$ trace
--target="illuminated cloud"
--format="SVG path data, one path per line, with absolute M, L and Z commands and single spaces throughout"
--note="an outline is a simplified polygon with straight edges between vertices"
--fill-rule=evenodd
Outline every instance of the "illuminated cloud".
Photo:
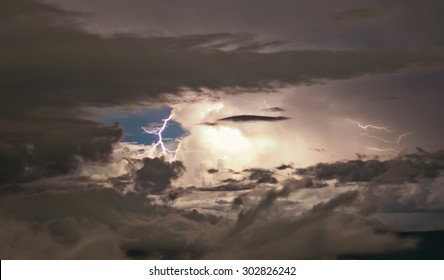
M 351 258 L 415 254 L 428 242 L 418 242 L 417 235 L 405 235 L 397 230 L 443 230 L 442 222 L 436 222 L 444 207 L 442 186 L 444 129 L 442 131 L 444 74 L 443 4 L 439 1 L 355 0 L 274 1 L 270 10 L 270 1 L 256 0 L 237 1 L 113 0 L 17 0 L 1 2 L 0 87 L 0 253 L 1 259 L 90 259 L 95 258 L 140 259 L 300 259 Z M 392 223 L 397 218 L 377 219 L 377 215 L 409 213 L 416 213 L 402 218 L 402 224 Z M 158 140 L 166 140 L 163 151 L 178 149 L 176 154 L 160 154 L 155 149 Z M 174 133 L 163 134 L 167 121 Z
M 384 50 L 361 49 L 349 50 L 314 49 L 282 50 L 275 52 L 264 52 L 219 50 L 211 46 L 219 41 L 235 42 L 244 35 L 227 33 L 186 35 L 175 37 L 120 35 L 105 37 L 86 31 L 80 27 L 75 17 L 79 14 L 67 12 L 50 4 L 28 0 L 0 4 L 6 23 L 2 28 L 3 40 L 15 43 L 0 45 L 0 51 L 5 57 L 0 63 L 3 70 L 1 85 L 3 99 L 0 106 L 3 132 L 0 136 L 1 145 L 0 156 L 3 173 L 2 181 L 72 173 L 81 161 L 105 161 L 111 153 L 112 147 L 123 134 L 118 126 L 103 127 L 93 122 L 83 120 L 89 116 L 80 108 L 99 106 L 123 106 L 140 105 L 144 103 L 157 104 L 185 99 L 185 93 L 190 91 L 198 95 L 204 88 L 214 92 L 225 90 L 229 93 L 239 93 L 243 91 L 268 91 L 288 85 L 306 85 L 326 80 L 347 79 L 364 75 L 396 72 L 417 65 L 440 64 L 444 58 L 442 52 L 410 49 Z M 244 152 L 240 155 L 246 163 L 251 161 L 246 153 L 251 146 L 271 150 L 274 144 L 265 138 L 251 141 L 242 133 L 221 128 L 227 133 L 235 134 Z M 215 136 L 221 132 L 207 130 Z M 57 139 L 57 144 L 49 144 L 53 139 Z M 28 175 L 23 173 L 31 172 L 35 175 Z M 176 121 L 183 121 L 177 116 Z M 246 35 L 249 41 L 252 36 Z

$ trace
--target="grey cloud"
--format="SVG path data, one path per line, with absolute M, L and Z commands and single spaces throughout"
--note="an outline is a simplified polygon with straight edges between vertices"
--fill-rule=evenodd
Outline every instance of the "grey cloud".
M 222 258 L 259 259 L 335 259 L 347 254 L 354 254 L 351 252 L 358 252 L 362 254 L 379 253 L 383 255 L 391 250 L 398 251 L 414 251 L 419 241 L 412 238 L 400 238 L 393 234 L 385 233 L 377 233 L 372 226 L 366 224 L 358 217 L 345 217 L 331 212 L 321 215 L 310 213 L 300 220 L 281 220 L 257 225 L 248 232 L 249 239 L 245 238 L 239 240 L 237 251 L 229 251 L 221 252 Z
M 254 188 L 260 184 L 267 184 L 276 185 L 279 181 L 273 176 L 273 172 L 271 170 L 256 168 L 247 169 L 242 171 L 251 173 L 246 177 L 241 180 L 230 178 L 225 179 L 220 182 L 221 184 L 214 187 L 204 188 L 200 188 L 200 190 L 205 191 L 234 191 L 249 190 Z
M 217 126 L 217 123 L 215 122 L 202 122 L 204 123 L 200 123 L 200 125 L 209 126 Z
M 320 163 L 310 167 L 297 169 L 296 174 L 310 176 L 319 180 L 325 180 L 336 179 L 340 182 L 369 182 L 372 184 L 400 184 L 410 182 L 416 182 L 421 179 L 428 178 L 436 178 L 444 169 L 444 159 L 442 151 L 437 151 L 429 154 L 407 154 L 387 161 L 371 160 L 352 160 L 344 162 L 326 163 Z
M 329 185 L 322 180 L 314 179 L 310 177 L 306 176 L 305 176 L 301 179 L 288 179 L 283 182 L 283 185 L 292 189 L 307 188 L 315 189 L 316 188 L 323 188 L 328 186 Z
M 310 148 L 310 150 L 318 152 L 325 152 L 325 149 L 323 148 Z
M 259 184 L 266 183 L 271 184 L 275 184 L 278 182 L 276 178 L 272 176 L 273 174 L 273 172 L 269 170 L 264 169 L 260 169 L 254 168 L 256 169 L 248 169 L 243 171 L 250 172 L 249 178 L 247 179 L 257 181 L 255 182 Z
M 366 20 L 375 18 L 384 14 L 384 11 L 379 9 L 361 8 L 355 8 L 357 9 L 353 9 L 342 11 L 338 13 L 333 16 L 333 20 L 342 22 L 346 21 L 361 20 Z
M 444 100 L 440 92 L 444 85 L 443 80 L 444 70 L 440 67 L 433 67 L 428 69 L 419 68 L 385 76 L 360 78 L 354 80 L 330 82 L 324 85 L 314 85 L 310 87 L 297 87 L 289 93 L 283 102 L 287 108 L 293 108 L 288 115 L 292 117 L 293 129 L 302 130 L 306 133 L 312 133 L 319 141 L 311 147 L 326 148 L 326 154 L 332 154 L 344 147 L 344 141 L 348 141 L 363 145 L 361 149 L 353 150 L 359 153 L 368 153 L 364 147 L 390 148 L 399 151 L 408 148 L 410 152 L 417 146 L 430 150 L 442 149 L 444 134 L 439 121 L 443 116 L 441 108 L 444 104 Z M 390 127 L 393 133 L 381 133 L 377 131 L 365 131 L 357 127 L 353 131 L 353 123 L 346 120 L 358 120 L 362 124 L 376 124 Z M 399 145 L 383 143 L 379 138 L 370 138 L 360 134 L 365 133 L 380 137 L 394 142 L 400 134 L 411 132 L 416 132 L 403 138 Z M 348 130 L 343 136 L 337 131 Z M 395 96 L 400 97 L 395 99 L 386 99 Z M 329 141 L 322 141 L 323 137 Z M 381 152 L 380 157 L 385 155 Z
M 152 205 L 144 193 L 121 194 L 112 189 L 103 189 L 96 187 L 85 187 L 93 183 L 78 181 L 70 182 L 54 180 L 52 184 L 60 186 L 43 192 L 31 192 L 11 193 L 0 197 L 0 251 L 3 259 L 27 258 L 38 259 L 107 259 L 111 258 L 124 259 L 201 259 L 306 259 L 371 257 L 396 252 L 415 256 L 415 252 L 421 248 L 416 237 L 402 236 L 391 233 L 390 229 L 370 219 L 369 214 L 382 212 L 431 211 L 442 210 L 444 196 L 441 186 L 442 182 L 432 177 L 415 186 L 378 184 L 353 191 L 348 191 L 316 204 L 301 215 L 295 215 L 293 211 L 287 212 L 282 206 L 283 201 L 296 192 L 302 191 L 300 182 L 287 182 L 282 189 L 255 190 L 241 195 L 233 201 L 233 211 L 240 211 L 236 221 L 193 211 L 180 211 L 167 205 L 161 206 Z M 168 184 L 170 179 L 178 174 L 173 167 L 159 158 L 145 163 L 136 180 L 155 182 L 160 186 Z M 405 155 L 406 159 L 416 162 L 426 162 L 433 166 L 442 162 L 442 152 L 425 152 L 415 155 Z M 268 170 L 250 169 L 251 174 L 271 174 Z M 192 196 L 195 189 L 178 190 Z M 260 200 L 256 200 L 253 196 L 260 194 Z M 39 183 L 47 186 L 51 181 Z M 176 169 L 182 169 L 179 163 Z M 343 207 L 349 210 L 343 212 Z
M 283 164 L 275 168 L 278 170 L 283 170 L 291 168 L 293 168 L 291 164 Z
M 0 61 L 2 71 L 0 107 L 2 127 L 0 137 L 3 168 L 2 181 L 17 180 L 25 170 L 35 170 L 33 177 L 63 174 L 74 171 L 80 160 L 99 160 L 106 159 L 112 146 L 123 133 L 118 126 L 106 128 L 92 122 L 81 120 L 84 114 L 79 108 L 83 106 L 106 106 L 168 101 L 167 93 L 179 96 L 183 89 L 225 89 L 229 92 L 237 92 L 241 89 L 257 90 L 273 88 L 290 84 L 309 84 L 327 79 L 345 79 L 363 75 L 393 72 L 415 65 L 428 65 L 441 62 L 444 55 L 439 51 L 405 50 L 357 50 L 351 51 L 313 50 L 298 50 L 269 53 L 222 51 L 206 47 L 221 41 L 237 41 L 242 35 L 225 33 L 174 37 L 139 37 L 128 35 L 105 37 L 85 32 L 76 23 L 76 14 L 66 12 L 47 4 L 28 0 L 18 0 L 13 3 L 1 2 L 4 23 L 1 28 L 3 40 L 9 43 L 0 46 L 3 57 Z M 30 149 L 35 149 L 34 156 L 28 155 Z
M 290 41 L 290 45 L 305 48 L 338 48 L 425 47 L 443 46 L 443 39 L 441 28 L 443 24 L 442 13 L 444 7 L 440 1 L 431 0 L 417 1 L 377 0 L 338 0 L 334 1 L 322 0 L 299 1 L 279 0 L 273 2 L 272 9 L 268 0 L 247 0 L 239 2 L 235 0 L 217 1 L 195 0 L 185 2 L 173 0 L 154 0 L 148 1 L 130 0 L 125 2 L 105 0 L 50 0 L 69 9 L 92 14 L 86 24 L 90 30 L 104 33 L 133 32 L 154 34 L 183 35 L 187 34 L 234 33 L 244 32 L 258 34 L 267 39 Z M 343 21 L 331 21 L 335 16 Z M 103 5 L 107 5 L 107 9 L 103 9 Z
M 374 160 L 366 161 L 355 160 L 351 161 L 332 163 L 320 163 L 306 169 L 302 168 L 297 170 L 296 173 L 300 175 L 308 175 L 320 180 L 326 180 L 337 179 L 341 182 L 367 182 L 379 176 L 388 170 L 387 169 L 386 165 L 382 162 Z
M 221 180 L 218 185 L 211 187 L 202 187 L 198 189 L 201 191 L 219 192 L 224 191 L 230 192 L 237 191 L 250 190 L 256 187 L 257 186 L 257 182 L 253 182 L 249 181 L 244 178 L 241 180 L 239 180 L 231 178 L 226 178 L 228 179 Z
M 52 119 L 30 118 L 24 116 L 20 119 L 12 121 L 3 120 L 6 124 L 0 133 L 1 142 L 0 155 L 0 182 L 31 180 L 73 172 L 81 162 L 104 162 L 108 160 L 114 144 L 122 137 L 122 130 L 117 124 L 109 127 L 99 125 L 94 122 L 67 118 Z
M 359 192 L 357 191 L 350 191 L 343 193 L 332 199 L 326 202 L 322 202 L 315 205 L 314 206 L 312 210 L 314 212 L 326 212 L 334 210 L 334 209 L 342 206 L 346 206 L 350 204 L 354 201 L 355 201 L 358 196 Z
M 285 188 L 266 191 L 257 204 L 243 195 L 232 204 L 241 213 L 236 220 L 218 218 L 195 211 L 183 212 L 168 206 L 155 206 L 146 197 L 146 193 L 163 193 L 185 168 L 180 162 L 168 163 L 161 159 L 145 159 L 141 169 L 106 182 L 121 191 L 135 180 L 137 192 L 124 195 L 111 189 L 101 189 L 98 182 L 37 181 L 34 191 L 29 190 L 30 183 L 2 185 L 0 191 L 0 254 L 2 259 L 25 258 L 47 259 L 92 258 L 215 258 L 277 258 L 334 258 L 344 254 L 373 253 L 415 249 L 417 241 L 378 231 L 380 226 L 368 222 L 367 215 L 375 211 L 407 211 L 414 209 L 440 210 L 443 204 L 442 182 L 436 181 L 443 169 L 443 152 L 422 152 L 418 155 L 408 155 L 389 161 L 355 161 L 318 165 L 304 170 L 305 180 L 285 182 Z M 72 22 L 78 18 L 53 6 L 37 2 L 19 0 L 0 3 L 2 40 L 7 43 L 0 45 L 1 90 L 0 105 L 0 182 L 31 180 L 72 172 L 84 161 L 105 162 L 122 133 L 118 124 L 106 127 L 83 119 L 82 106 L 103 106 L 171 101 L 166 94 L 183 97 L 183 89 L 231 89 L 230 93 L 238 93 L 242 89 L 272 89 L 288 84 L 303 85 L 335 79 L 348 79 L 369 74 L 391 73 L 414 66 L 416 73 L 425 70 L 421 67 L 443 62 L 442 50 L 395 50 L 356 49 L 352 51 L 316 50 L 293 50 L 262 53 L 250 51 L 268 46 L 258 43 L 241 43 L 249 48 L 222 51 L 215 48 L 239 44 L 241 36 L 225 33 L 171 37 L 139 37 L 132 35 L 102 37 L 86 32 Z M 316 205 L 301 216 L 286 213 L 279 203 L 296 191 L 316 185 L 316 180 L 336 178 L 343 182 L 371 182 L 362 195 L 348 192 Z M 218 191 L 236 191 L 247 186 L 253 188 L 259 183 L 276 183 L 276 179 L 270 170 L 251 169 L 249 179 L 255 183 L 223 182 Z M 401 74 L 400 83 L 419 91 L 438 91 L 441 72 L 418 80 Z M 411 7 L 420 5 L 419 26 L 411 32 L 418 34 L 429 26 L 424 21 L 433 9 L 424 2 L 410 1 L 407 5 L 408 22 L 416 15 Z M 357 104 L 349 95 L 328 106 L 306 106 L 313 114 L 336 109 L 340 103 Z M 437 8 L 429 22 L 439 27 L 439 33 L 425 32 L 424 37 L 441 42 L 441 32 L 442 13 Z M 427 107 L 430 124 L 440 118 L 442 103 L 438 101 Z M 354 97 L 380 94 L 378 89 L 358 85 L 352 92 Z M 354 108 L 360 113 L 382 115 L 380 106 L 360 105 Z M 418 181 L 420 185 L 409 194 L 399 183 Z M 406 110 L 391 119 L 408 114 L 416 118 L 422 110 Z M 386 34 L 361 32 L 360 36 L 384 38 Z M 343 206 L 357 208 L 357 213 L 348 214 L 340 211 Z M 167 195 L 171 201 L 177 200 L 180 194 L 170 191 Z M 342 37 L 362 30 L 350 28 Z M 235 1 L 244 8 L 255 7 Z M 384 189 L 382 184 L 399 184 Z M 331 100 L 323 95 L 322 100 L 328 104 Z M 387 36 L 400 29 L 398 24 Z M 293 9 L 285 9 L 295 18 Z M 405 39 L 396 43 L 404 47 Z M 396 112 L 391 106 L 386 112 Z M 397 41 L 404 33 L 392 39 Z M 413 109 L 418 107 L 416 98 Z M 289 2 L 279 8 L 288 7 Z
M 180 216 L 175 217 L 171 217 L 168 219 L 158 221 L 158 223 L 150 222 L 144 225 L 131 228 L 127 235 L 127 239 L 122 241 L 119 247 L 125 253 L 128 258 L 135 259 L 195 259 L 199 257 L 205 249 L 205 247 L 199 244 L 187 242 L 187 235 L 182 234 L 188 230 L 196 230 L 199 225 L 197 222 L 190 221 Z M 180 229 L 182 225 L 182 230 L 175 232 L 170 229 L 171 223 L 183 223 L 176 228 Z
M 228 238 L 233 238 L 233 235 L 239 234 L 241 232 L 255 221 L 258 215 L 270 208 L 276 200 L 280 197 L 287 197 L 292 191 L 288 188 L 284 187 L 284 188 L 278 191 L 272 190 L 268 191 L 259 203 L 254 207 L 245 211 L 241 211 L 238 216 L 236 227 L 234 227 L 232 231 L 228 236 Z
M 135 179 L 136 183 L 136 190 L 151 193 L 159 193 L 163 192 L 166 188 L 170 186 L 172 180 L 176 179 L 181 176 L 185 169 L 183 163 L 179 161 L 174 161 L 171 163 L 165 162 L 163 158 L 143 158 L 143 167 L 136 171 L 136 175 Z
M 376 230 L 384 228 L 381 224 L 366 220 L 357 215 L 344 215 L 337 212 L 338 208 L 352 205 L 358 196 L 358 192 L 348 192 L 338 195 L 327 202 L 316 205 L 311 210 L 296 218 L 279 214 L 273 216 L 274 205 L 279 197 L 285 197 L 289 195 L 289 189 L 285 188 L 280 191 L 268 191 L 256 206 L 246 212 L 241 212 L 237 223 L 224 242 L 224 247 L 213 253 L 208 257 L 246 259 L 315 259 L 338 258 L 351 252 L 361 252 L 361 254 L 384 253 L 388 252 L 392 249 L 396 251 L 414 250 L 418 246 L 418 241 L 412 238 L 400 238 L 393 234 Z
M 381 230 L 381 225 L 356 214 L 346 214 L 341 211 L 342 207 L 361 206 L 361 201 L 356 191 L 340 194 L 328 201 L 319 203 L 302 215 L 297 216 L 287 213 L 280 207 L 279 199 L 284 199 L 297 189 L 287 188 L 279 190 L 271 190 L 264 192 L 258 203 L 244 195 L 235 202 L 238 208 L 242 207 L 241 213 L 236 221 L 193 211 L 180 211 L 167 206 L 158 206 L 150 204 L 145 195 L 132 193 L 123 195 L 111 189 L 103 189 L 91 188 L 82 190 L 77 188 L 47 191 L 42 193 L 24 193 L 0 197 L 0 252 L 2 259 L 30 258 L 35 259 L 111 259 L 139 258 L 144 259 L 219 259 L 223 258 L 248 259 L 306 259 L 337 258 L 343 255 L 352 255 L 396 252 L 416 249 L 417 243 L 416 239 L 400 237 Z M 364 209 L 370 209 L 363 203 Z
M 219 172 L 219 170 L 214 168 L 211 168 L 206 171 L 210 174 L 214 174 Z
M 203 227 L 207 223 L 204 218 L 198 223 L 195 217 L 188 216 L 170 208 L 159 207 L 149 204 L 144 195 L 128 194 L 124 196 L 110 189 L 98 189 L 80 190 L 76 189 L 63 191 L 48 191 L 41 194 L 31 194 L 2 197 L 0 221 L 2 225 L 0 232 L 0 252 L 2 259 L 122 259 L 135 256 L 132 248 L 137 240 L 137 248 L 148 247 L 151 258 L 171 258 L 170 252 L 174 247 L 179 256 L 186 257 L 187 246 L 191 248 L 196 244 L 189 244 L 187 236 L 191 238 L 193 233 L 199 232 L 200 223 Z M 209 216 L 208 223 L 213 220 Z
M 416 184 L 390 185 L 380 184 L 376 184 L 364 190 L 360 199 L 360 211 L 365 214 L 374 213 L 414 213 L 416 212 L 425 214 L 429 212 L 434 213 L 442 212 L 444 209 L 444 193 L 441 187 L 443 180 L 442 176 L 435 179 L 421 180 Z M 434 227 L 434 223 L 430 223 L 430 227 Z
M 269 107 L 271 108 L 266 108 L 262 110 L 264 111 L 275 112 L 279 112 L 286 111 L 282 108 L 278 107 Z
M 233 199 L 233 200 L 231 204 L 232 209 L 238 209 L 243 205 L 245 204 L 246 196 L 248 195 L 244 194 L 242 194 L 240 195 Z
M 243 122 L 254 122 L 258 121 L 273 122 L 287 120 L 290 118 L 283 116 L 272 117 L 272 116 L 251 115 L 236 115 L 238 116 L 234 116 L 218 119 L 218 121 L 224 121 Z
M 216 192 L 223 191 L 227 191 L 231 192 L 236 191 L 250 190 L 256 187 L 256 184 L 251 183 L 235 182 L 228 182 L 230 183 L 225 183 L 214 187 L 208 188 L 200 188 L 200 190 L 205 191 L 218 191 Z
M 242 180 L 238 180 L 233 178 L 228 178 L 223 180 L 220 182 L 225 183 L 238 183 L 242 182 Z
M 309 83 L 321 79 L 343 79 L 371 73 L 383 73 L 396 71 L 415 64 L 428 64 L 442 60 L 443 56 L 441 52 L 408 50 L 376 51 L 372 50 L 348 51 L 313 50 L 285 51 L 275 53 L 229 52 L 210 50 L 200 47 L 218 40 L 229 39 L 234 35 L 224 34 L 192 35 L 172 38 L 121 36 L 106 38 L 86 33 L 71 24 L 59 25 L 31 21 L 43 14 L 54 14 L 52 7 L 44 4 L 36 4 L 27 0 L 20 0 L 24 7 L 31 4 L 39 5 L 40 13 L 33 11 L 9 11 L 28 15 L 21 21 L 17 21 L 13 16 L 5 30 L 5 39 L 16 42 L 14 46 L 2 44 L 1 49 L 6 59 L 2 60 L 1 67 L 9 70 L 4 73 L 2 83 L 3 92 L 16 92 L 5 104 L 21 104 L 23 108 L 29 108 L 31 101 L 35 109 L 41 104 L 64 106 L 93 105 L 97 106 L 114 105 L 151 99 L 162 100 L 161 94 L 178 92 L 183 88 L 234 88 L 238 87 L 255 88 L 267 87 L 282 83 L 297 84 Z M 10 10 L 8 4 L 4 4 L 4 10 Z M 60 17 L 63 13 L 59 11 L 55 16 Z M 32 32 L 32 37 L 25 35 Z M 40 42 L 36 46 L 33 42 Z

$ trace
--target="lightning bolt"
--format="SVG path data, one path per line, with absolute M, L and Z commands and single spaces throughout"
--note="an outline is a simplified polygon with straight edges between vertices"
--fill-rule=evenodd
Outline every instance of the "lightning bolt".
M 178 149 L 172 151 L 166 148 L 164 143 L 163 140 L 162 134 L 165 129 L 167 126 L 168 122 L 172 119 L 173 115 L 173 113 L 171 113 L 169 117 L 165 119 L 162 119 L 163 123 L 164 124 L 160 127 L 155 128 L 151 130 L 149 130 L 144 127 L 142 127 L 145 133 L 149 134 L 156 135 L 158 136 L 158 140 L 152 148 L 154 151 L 159 145 L 163 154 L 172 154 L 176 155 Z
M 407 136 L 416 133 L 412 131 L 412 132 L 405 133 L 400 135 L 396 140 L 386 140 L 385 138 L 368 134 L 369 133 L 363 133 L 360 135 L 365 136 L 371 138 L 377 139 L 385 143 L 390 144 L 394 144 L 398 145 L 401 143 L 402 139 L 403 138 Z
M 386 144 L 390 144 L 399 146 L 404 137 L 416 133 L 413 131 L 405 133 L 399 135 L 398 137 L 393 140 L 388 140 L 388 139 L 381 136 L 373 135 L 369 133 L 365 132 L 366 133 L 361 133 L 361 136 L 365 136 L 371 138 L 376 139 Z M 360 128 L 367 131 L 371 129 L 374 130 L 378 130 L 382 132 L 380 133 L 392 133 L 396 131 L 392 130 L 391 131 L 388 127 L 369 124 L 363 125 L 357 121 L 349 119 L 349 120 L 355 124 Z M 391 148 L 366 147 L 365 146 L 366 149 L 374 151 L 383 152 L 399 152 L 398 150 Z M 393 139 L 393 137 L 390 138 Z
M 391 130 L 387 128 L 389 127 L 378 126 L 370 124 L 364 125 L 363 125 L 357 121 L 351 120 L 349 120 L 356 124 L 362 129 L 366 130 L 370 128 L 372 129 L 379 130 L 383 130 L 390 133 L 394 131 Z

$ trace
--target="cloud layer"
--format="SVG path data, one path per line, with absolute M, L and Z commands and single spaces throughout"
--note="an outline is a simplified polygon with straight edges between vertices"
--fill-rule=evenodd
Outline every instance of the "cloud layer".
M 50 1 L 16 0 L 0 3 L 1 32 L 0 63 L 0 258 L 5 259 L 92 259 L 97 258 L 136 259 L 319 259 L 413 252 L 423 245 L 417 238 L 395 234 L 401 227 L 392 227 L 377 219 L 378 214 L 423 213 L 429 220 L 426 230 L 443 230 L 428 214 L 443 212 L 442 174 L 444 169 L 442 146 L 443 68 L 442 4 L 437 1 L 350 1 L 277 1 L 271 10 L 268 1 L 125 1 L 128 10 L 120 9 L 123 2 L 109 1 L 88 1 L 54 0 Z M 131 112 L 142 106 L 162 106 L 172 107 L 173 117 L 186 131 L 175 154 L 159 158 L 149 145 L 121 142 L 124 132 L 119 123 L 102 125 L 91 112 L 112 107 Z M 415 214 L 406 219 L 407 228 L 416 228 Z M 134 19 L 134 25 L 122 26 L 129 18 Z M 116 13 L 126 20 L 116 20 Z M 410 148 L 419 146 L 413 155 Z
M 421 211 L 420 219 L 430 218 L 431 227 L 433 215 L 442 209 L 444 196 L 440 186 L 443 176 L 424 178 L 419 174 L 415 177 L 420 183 L 394 184 L 377 180 L 382 176 L 374 174 L 364 181 L 358 178 L 343 183 L 339 180 L 336 185 L 317 188 L 312 184 L 304 183 L 306 179 L 279 169 L 275 171 L 260 169 L 245 170 L 245 179 L 235 183 L 248 188 L 215 188 L 210 192 L 194 188 L 184 189 L 158 188 L 169 182 L 181 168 L 178 162 L 169 165 L 159 159 L 146 159 L 135 174 L 110 180 L 106 185 L 103 181 L 56 180 L 39 182 L 8 193 L 2 188 L 0 208 L 0 250 L 2 259 L 178 259 L 311 259 L 369 257 L 397 253 L 400 259 L 403 255 L 412 257 L 421 245 L 419 235 L 399 235 L 394 233 L 390 227 L 373 218 L 374 213 L 403 213 L 407 211 Z M 431 167 L 443 164 L 442 153 L 408 155 L 404 161 L 421 162 Z M 146 188 L 136 188 L 149 177 L 150 182 L 156 183 L 155 195 L 146 196 Z M 128 180 L 137 187 L 125 194 L 118 191 L 121 180 Z M 402 173 L 406 181 L 411 179 L 408 166 L 398 165 L 398 178 Z M 321 178 L 317 175 L 304 174 L 320 181 L 331 178 Z M 335 177 L 341 178 L 343 172 L 336 170 Z M 346 185 L 351 182 L 361 182 L 361 185 Z M 163 170 L 155 172 L 154 164 Z M 49 184 L 54 184 L 56 188 L 48 189 Z M 363 167 L 355 166 L 356 173 Z M 342 162 L 331 166 L 341 166 Z M 394 173 L 387 169 L 386 174 Z
M 87 32 L 76 23 L 77 14 L 67 12 L 48 4 L 27 0 L 20 0 L 13 3 L 2 3 L 3 20 L 6 24 L 2 25 L 3 39 L 9 43 L 0 46 L 3 57 L 0 64 L 2 70 L 0 110 L 2 122 L 0 158 L 3 169 L 2 180 L 64 174 L 73 171 L 81 161 L 105 160 L 111 152 L 111 146 L 123 135 L 119 126 L 103 127 L 93 122 L 82 120 L 86 114 L 80 109 L 86 106 L 134 105 L 148 102 L 155 103 L 171 100 L 171 94 L 184 98 L 184 89 L 190 89 L 199 92 L 203 89 L 224 90 L 238 93 L 240 89 L 263 90 L 290 84 L 309 84 L 328 79 L 345 79 L 363 75 L 394 72 L 415 65 L 427 65 L 439 63 L 444 59 L 440 50 L 288 50 L 269 53 L 230 51 L 223 51 L 211 46 L 217 42 L 236 43 L 244 35 L 224 33 L 197 35 L 185 35 L 177 37 L 141 37 L 130 35 L 120 35 L 104 37 Z M 56 138 L 58 144 L 52 144 Z M 36 175 L 23 174 L 31 172 Z

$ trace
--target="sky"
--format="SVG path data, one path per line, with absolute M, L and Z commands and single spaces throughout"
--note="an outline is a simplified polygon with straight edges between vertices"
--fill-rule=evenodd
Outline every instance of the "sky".
M 0 72 L 0 258 L 5 259 L 135 259 L 327 259 L 389 256 L 412 258 L 443 257 L 442 251 L 427 255 L 424 246 L 432 241 L 420 233 L 443 231 L 444 195 L 442 190 L 444 163 L 444 36 L 442 32 L 444 3 L 437 0 L 316 0 L 278 1 L 162 0 L 17 0 L 0 3 Z

